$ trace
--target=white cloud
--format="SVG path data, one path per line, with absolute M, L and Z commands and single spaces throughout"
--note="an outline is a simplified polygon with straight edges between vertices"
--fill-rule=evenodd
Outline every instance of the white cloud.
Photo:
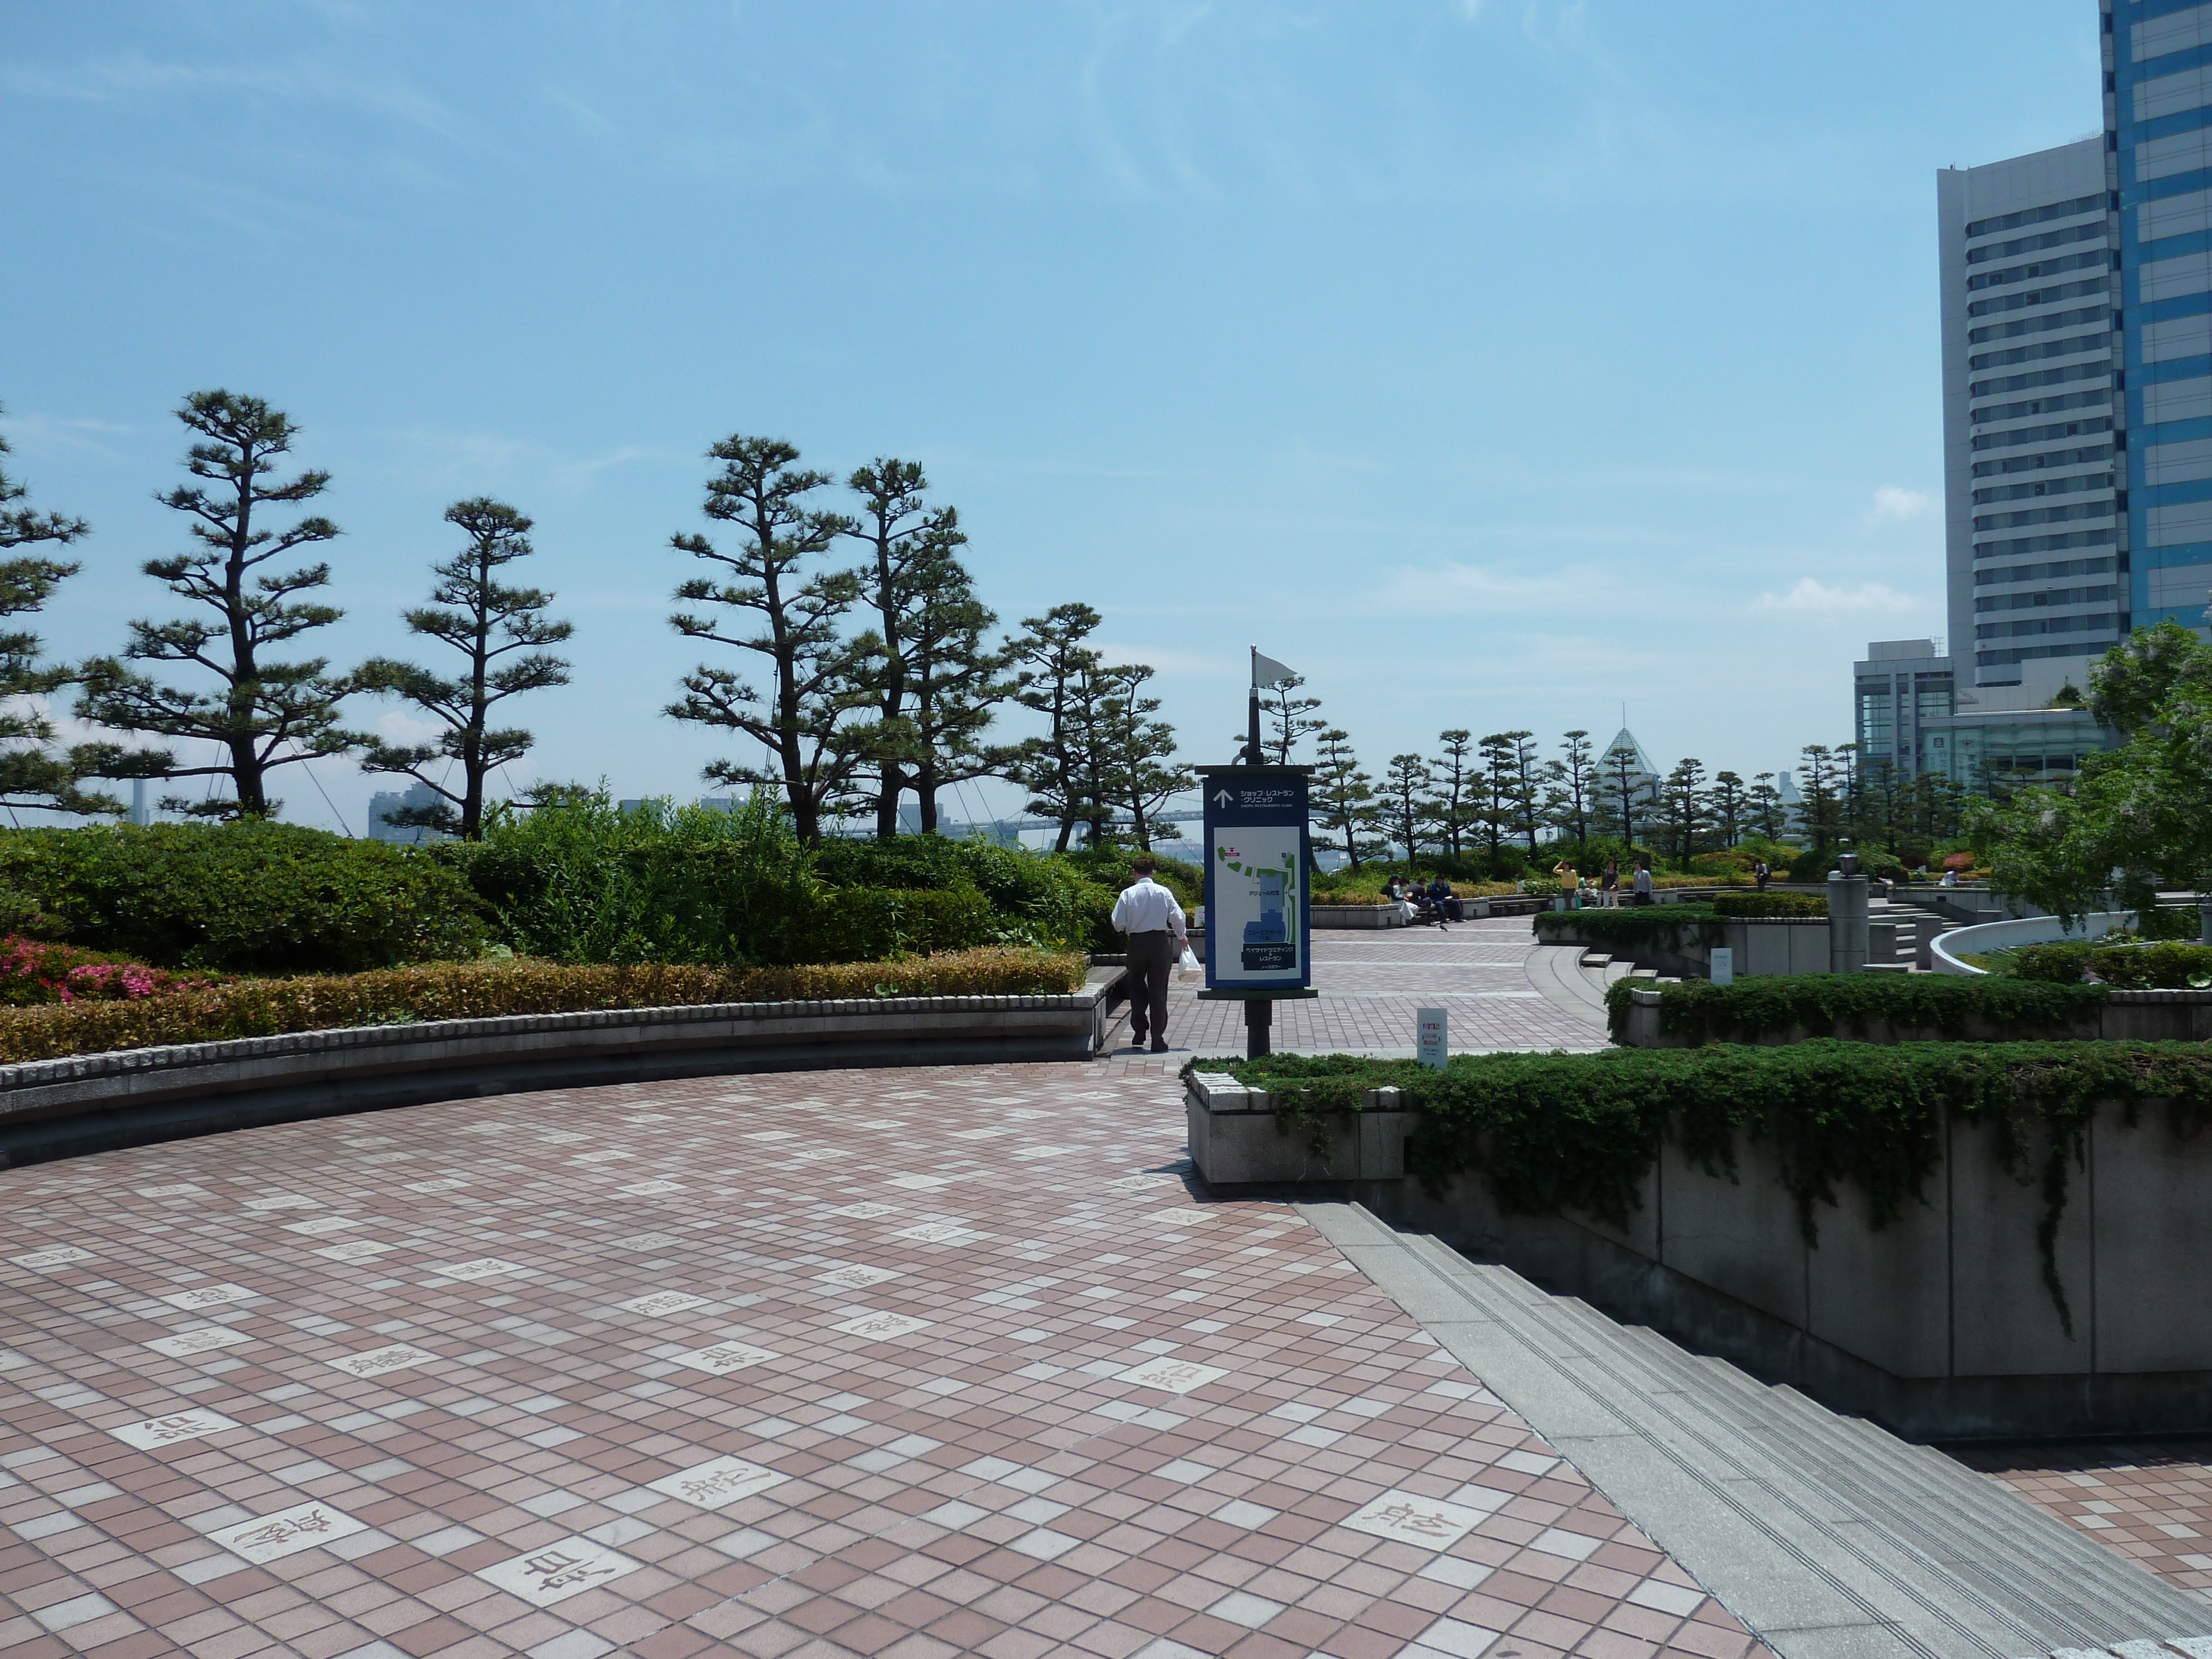
M 1936 505 L 1936 498 L 1931 493 L 1886 484 L 1873 491 L 1870 517 L 1877 524 L 1905 521 L 1917 518 L 1933 510 Z
M 1878 611 L 1893 613 L 1918 611 L 1923 608 L 1923 601 L 1878 582 L 1863 583 L 1854 587 L 1830 586 L 1810 576 L 1802 578 L 1784 594 L 1761 594 L 1754 604 L 1757 610 L 1820 613 Z

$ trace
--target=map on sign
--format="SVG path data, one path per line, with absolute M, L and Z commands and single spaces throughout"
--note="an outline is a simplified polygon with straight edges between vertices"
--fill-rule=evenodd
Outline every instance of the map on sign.
M 1304 988 L 1310 981 L 1307 778 L 1299 769 L 1237 768 L 1211 769 L 1206 777 L 1204 843 L 1206 848 L 1206 939 L 1208 986 L 1218 988 Z

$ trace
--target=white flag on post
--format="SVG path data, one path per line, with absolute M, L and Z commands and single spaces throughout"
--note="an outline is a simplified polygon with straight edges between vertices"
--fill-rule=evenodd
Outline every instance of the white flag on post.
M 1253 672 L 1252 684 L 1255 689 L 1273 686 L 1298 677 L 1286 665 L 1259 652 L 1254 647 L 1252 653 Z

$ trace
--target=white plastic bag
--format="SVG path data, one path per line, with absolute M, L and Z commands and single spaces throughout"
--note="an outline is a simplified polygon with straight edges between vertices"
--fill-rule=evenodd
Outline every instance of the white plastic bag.
M 1187 944 L 1182 953 L 1177 969 L 1178 979 L 1185 983 L 1203 979 L 1203 969 L 1190 947 Z

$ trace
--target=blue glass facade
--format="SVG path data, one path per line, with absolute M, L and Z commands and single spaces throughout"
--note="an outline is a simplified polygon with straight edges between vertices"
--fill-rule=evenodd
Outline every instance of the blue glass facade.
M 2212 6 L 2192 0 L 2102 0 L 2107 155 L 2118 224 L 2120 275 L 2118 318 L 2122 340 L 2130 612 L 2138 627 L 2170 617 L 2203 629 L 2212 577 Z

